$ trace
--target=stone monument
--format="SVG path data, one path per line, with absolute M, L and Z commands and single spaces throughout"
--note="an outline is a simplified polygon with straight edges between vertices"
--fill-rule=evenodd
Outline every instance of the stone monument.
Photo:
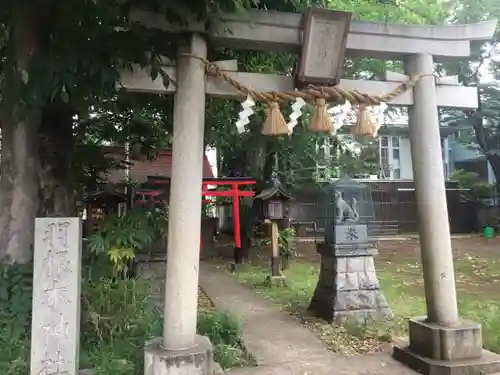
M 384 319 L 393 315 L 381 290 L 375 269 L 373 256 L 377 254 L 376 242 L 369 232 L 368 221 L 374 219 L 370 188 L 354 180 L 344 178 L 327 188 L 317 209 L 322 211 L 319 217 L 318 227 L 325 227 L 324 242 L 317 244 L 318 251 L 321 255 L 320 277 L 310 304 L 310 310 L 320 317 L 330 322 L 341 322 L 347 319 L 353 319 L 359 322 Z
M 79 370 L 80 296 L 81 272 L 81 248 L 82 230 L 80 218 L 37 218 L 35 222 L 33 296 L 31 346 L 31 375 L 78 375 Z

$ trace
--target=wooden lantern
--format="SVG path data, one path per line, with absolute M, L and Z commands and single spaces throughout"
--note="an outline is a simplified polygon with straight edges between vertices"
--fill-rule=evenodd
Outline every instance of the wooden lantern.
M 262 209 L 261 213 L 263 219 L 276 220 L 280 220 L 285 219 L 286 204 L 289 200 L 293 199 L 292 195 L 285 191 L 280 183 L 274 183 L 271 187 L 263 189 L 260 193 L 255 196 L 255 199 L 262 200 Z

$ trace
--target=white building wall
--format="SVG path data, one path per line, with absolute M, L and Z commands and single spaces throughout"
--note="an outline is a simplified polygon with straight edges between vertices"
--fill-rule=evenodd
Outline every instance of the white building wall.
M 400 174 L 401 175 L 400 179 L 405 180 L 413 180 L 413 173 L 410 141 L 408 137 L 404 136 L 400 136 L 399 141 L 400 148 L 399 155 L 400 153 L 399 167 L 401 171 Z M 448 139 L 444 139 L 443 142 L 444 149 L 443 150 L 443 161 L 447 166 L 445 172 L 446 178 L 451 171 L 450 148 Z
M 491 165 L 487 160 L 488 174 L 488 182 L 493 184 L 496 183 L 496 179 L 492 169 Z
M 205 153 L 207 157 L 209 164 L 210 164 L 213 175 L 217 178 L 218 176 L 217 151 L 216 149 L 211 147 L 207 147 Z
M 400 146 L 401 144 L 400 153 L 401 177 L 401 179 L 408 180 L 413 180 L 413 174 L 411 154 L 410 143 L 409 138 L 405 137 L 401 137 L 400 140 Z

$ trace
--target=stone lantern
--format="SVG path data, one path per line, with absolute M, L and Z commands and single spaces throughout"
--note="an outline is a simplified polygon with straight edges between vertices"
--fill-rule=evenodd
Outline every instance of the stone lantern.
M 360 321 L 384 319 L 392 315 L 386 300 L 381 291 L 374 265 L 374 257 L 377 253 L 376 243 L 371 226 L 375 218 L 370 186 L 349 178 L 344 177 L 324 189 L 317 206 L 318 212 L 317 224 L 318 228 L 324 228 L 324 240 L 317 242 L 317 248 L 321 256 L 321 266 L 319 280 L 310 305 L 310 310 L 317 316 L 330 322 L 334 321 L 338 322 L 350 318 Z

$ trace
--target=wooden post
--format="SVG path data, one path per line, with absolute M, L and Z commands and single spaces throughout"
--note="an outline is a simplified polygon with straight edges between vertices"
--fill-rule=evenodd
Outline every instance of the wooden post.
M 277 223 L 274 221 L 270 221 L 271 229 L 271 246 L 272 250 L 271 265 L 271 277 L 281 276 L 280 264 L 279 249 L 279 242 L 278 238 L 279 234 L 278 227 Z
M 271 257 L 271 275 L 267 277 L 267 282 L 269 286 L 286 287 L 285 278 L 281 272 L 279 250 L 279 242 L 278 238 L 279 234 L 277 222 L 272 220 L 267 219 L 263 222 L 271 226 L 271 248 L 272 252 Z
M 243 263 L 243 258 L 242 254 L 240 218 L 239 194 L 239 188 L 237 184 L 232 184 L 231 189 L 232 200 L 233 216 L 233 226 L 235 246 L 234 251 L 234 263 L 236 268 L 236 264 L 240 264 Z

